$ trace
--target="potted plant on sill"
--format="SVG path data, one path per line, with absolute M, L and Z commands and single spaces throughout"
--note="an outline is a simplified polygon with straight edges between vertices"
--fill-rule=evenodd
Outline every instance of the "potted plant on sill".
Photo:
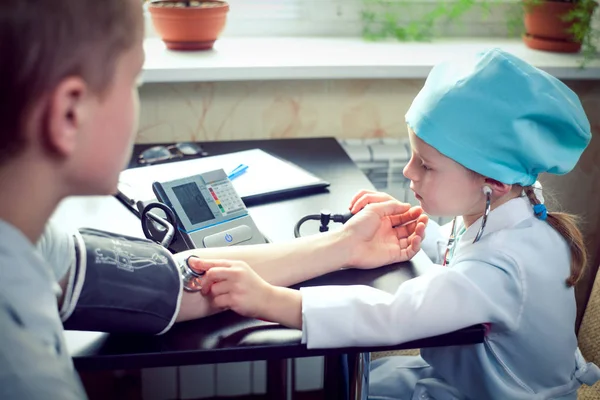
M 521 4 L 517 3 L 511 4 L 505 15 L 508 31 L 511 36 L 521 36 L 524 31 L 523 42 L 529 47 L 542 50 L 581 52 L 583 57 L 579 65 L 583 68 L 589 62 L 598 57 L 598 40 L 600 40 L 600 31 L 591 24 L 593 14 L 597 6 L 597 0 L 521 0 Z M 442 0 L 434 0 L 424 3 L 430 10 L 406 23 L 401 22 L 401 16 L 407 13 L 417 2 L 401 0 L 363 0 L 362 18 L 363 28 L 363 37 L 368 40 L 379 40 L 389 38 L 395 38 L 402 41 L 427 40 L 435 36 L 435 31 L 441 24 L 460 20 L 467 12 L 481 10 L 483 19 L 492 13 L 492 8 L 503 4 L 500 0 L 457 0 L 450 2 Z M 542 19 L 542 26 L 554 28 L 560 39 L 549 39 L 548 33 L 536 31 L 538 17 Z M 554 7 L 560 10 L 545 16 L 544 10 Z M 564 45 L 566 50 L 559 50 Z M 533 22 L 534 28 L 530 28 Z
M 147 6 L 155 29 L 169 50 L 205 50 L 212 49 L 215 42 L 224 28 L 229 5 L 224 1 L 203 0 L 195 1 L 167 0 L 150 0 Z
M 595 0 L 523 0 L 525 33 L 522 40 L 528 47 L 539 50 L 574 53 L 582 52 L 585 63 L 598 56 L 598 50 L 595 40 L 600 36 L 600 32 L 592 26 L 592 16 L 598 4 Z

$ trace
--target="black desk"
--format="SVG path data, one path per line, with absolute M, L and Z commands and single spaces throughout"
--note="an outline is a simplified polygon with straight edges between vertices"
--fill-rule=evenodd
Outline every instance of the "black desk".
M 153 336 L 102 334 L 93 335 L 71 332 L 67 337 L 77 370 L 127 369 L 258 360 L 277 360 L 296 357 L 325 356 L 390 349 L 401 349 L 468 344 L 483 342 L 485 328 L 477 326 L 441 336 L 383 348 L 354 348 L 311 350 L 300 344 L 301 332 L 260 321 L 240 317 L 231 312 L 225 312 L 208 318 L 177 324 L 163 336 Z M 272 241 L 281 241 L 293 238 L 293 226 L 304 215 L 317 213 L 325 207 L 335 212 L 346 210 L 352 196 L 361 189 L 373 189 L 372 185 L 333 138 L 211 142 L 202 145 L 212 155 L 254 148 L 260 148 L 296 163 L 331 183 L 330 187 L 326 192 L 249 207 L 249 211 L 259 227 Z M 90 226 L 130 234 L 134 231 L 141 233 L 136 218 L 113 198 L 95 199 L 95 206 L 89 206 L 90 199 L 75 199 L 60 207 L 58 217 L 81 226 Z M 422 253 L 411 262 L 392 265 L 373 270 L 351 270 L 339 271 L 307 282 L 302 285 L 331 285 L 366 284 L 392 293 L 404 281 L 422 273 L 427 267 L 426 257 Z M 318 224 L 311 226 L 308 222 L 304 235 L 316 232 Z M 136 146 L 136 154 L 148 146 Z

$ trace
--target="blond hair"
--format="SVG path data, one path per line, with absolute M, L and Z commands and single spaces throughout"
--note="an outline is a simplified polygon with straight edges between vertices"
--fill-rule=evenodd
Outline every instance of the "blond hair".
M 570 248 L 571 256 L 570 276 L 566 280 L 567 286 L 572 287 L 580 280 L 587 265 L 587 253 L 583 236 L 578 227 L 579 218 L 570 214 L 559 212 L 547 212 L 547 221 L 567 242 Z M 541 203 L 534 193 L 534 189 L 531 185 L 523 188 L 525 194 L 533 206 Z

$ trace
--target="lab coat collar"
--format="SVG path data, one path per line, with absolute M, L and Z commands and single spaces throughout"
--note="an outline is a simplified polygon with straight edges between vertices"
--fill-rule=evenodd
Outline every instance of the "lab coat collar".
M 533 208 L 528 198 L 523 196 L 508 201 L 497 208 L 492 210 L 488 216 L 487 222 L 481 239 L 488 235 L 501 230 L 515 226 L 524 220 L 534 216 Z M 472 243 L 476 236 L 480 228 L 483 217 L 480 217 L 477 221 L 470 226 L 460 238 L 461 244 Z

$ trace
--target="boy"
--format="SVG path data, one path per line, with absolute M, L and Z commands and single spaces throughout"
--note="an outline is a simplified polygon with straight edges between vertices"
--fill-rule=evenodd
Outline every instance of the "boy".
M 0 365 L 0 398 L 45 398 L 76 399 L 85 398 L 85 394 L 75 375 L 63 338 L 61 322 L 58 318 L 56 292 L 51 285 L 56 279 L 41 257 L 35 253 L 33 246 L 44 230 L 46 222 L 61 199 L 70 194 L 110 193 L 121 170 L 128 158 L 135 130 L 137 106 L 136 81 L 143 64 L 143 20 L 138 0 L 76 1 L 4 0 L 0 5 L 0 75 L 0 123 L 0 184 L 2 188 L 0 203 L 0 311 Z
M 136 83 L 144 61 L 142 8 L 139 0 L 3 0 L 0 5 L 0 144 L 0 313 L 0 398 L 78 399 L 86 398 L 65 347 L 59 310 L 75 255 L 71 236 L 59 234 L 46 224 L 58 203 L 69 195 L 114 194 L 119 173 L 127 163 L 136 129 L 138 102 Z M 351 266 L 369 268 L 409 259 L 418 251 L 427 220 L 420 210 L 395 201 L 373 206 L 353 219 L 340 231 L 279 245 L 248 246 L 194 252 L 202 258 L 236 258 L 242 264 L 249 263 L 265 279 L 273 284 L 290 285 L 339 268 Z M 196 318 L 215 312 L 201 295 L 175 291 L 165 296 L 175 298 L 173 314 L 177 320 Z M 399 228 L 392 228 L 400 221 L 414 220 L 413 224 Z M 34 246 L 44 231 L 40 254 Z M 289 268 L 279 268 L 284 260 Z

